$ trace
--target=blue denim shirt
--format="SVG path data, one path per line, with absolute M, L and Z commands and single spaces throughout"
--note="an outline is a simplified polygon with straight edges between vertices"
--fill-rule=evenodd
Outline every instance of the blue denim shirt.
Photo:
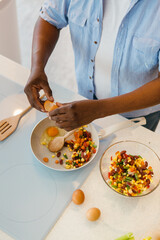
M 112 96 L 116 96 L 130 92 L 150 81 L 158 77 L 160 49 L 160 0 L 131 0 L 129 8 L 120 25 L 115 44 L 111 77 L 111 88 Z M 103 0 L 46 0 L 43 5 L 40 11 L 40 16 L 45 20 L 57 27 L 59 29 L 69 25 L 74 52 L 75 58 L 75 70 L 79 93 L 89 99 L 93 99 L 93 94 L 95 93 L 94 78 L 94 62 L 97 50 L 101 39 L 103 15 Z M 123 114 L 124 116 L 133 117 L 144 115 L 160 110 L 160 105 L 156 105 L 156 106 Z

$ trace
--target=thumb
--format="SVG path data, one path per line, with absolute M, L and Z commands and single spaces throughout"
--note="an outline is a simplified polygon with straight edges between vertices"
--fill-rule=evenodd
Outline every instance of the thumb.
M 65 105 L 58 102 L 56 102 L 56 105 L 59 107 L 63 107 L 61 106 Z

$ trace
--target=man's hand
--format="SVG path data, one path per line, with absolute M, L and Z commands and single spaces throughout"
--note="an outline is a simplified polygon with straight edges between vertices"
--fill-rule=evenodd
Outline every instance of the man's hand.
M 52 95 L 52 91 L 49 86 L 48 82 L 47 77 L 44 71 L 43 71 L 35 70 L 37 71 L 32 71 L 27 83 L 25 87 L 24 92 L 25 92 L 32 107 L 33 107 L 40 111 L 45 111 L 44 109 L 43 102 L 39 97 L 39 91 L 43 89 L 46 95 L 47 99 L 51 100 L 49 101 L 54 101 L 54 99 Z
M 99 110 L 98 101 L 99 100 L 84 100 L 80 101 L 77 101 L 65 104 L 61 104 L 57 103 L 57 105 L 60 107 L 48 113 L 49 117 L 56 122 L 57 127 L 59 127 L 69 131 L 76 128 L 89 123 L 99 117 L 98 108 Z
M 58 40 L 59 35 L 59 31 L 56 27 L 39 17 L 36 23 L 34 30 L 32 46 L 32 56 L 31 73 L 28 81 L 26 85 L 24 90 L 26 94 L 31 105 L 32 106 L 36 108 L 37 110 L 44 111 L 43 103 L 44 102 L 40 100 L 39 96 L 39 92 L 42 88 L 43 89 L 45 93 L 48 100 L 53 101 L 54 101 L 51 90 L 48 83 L 47 77 L 44 71 L 45 67 L 50 56 Z

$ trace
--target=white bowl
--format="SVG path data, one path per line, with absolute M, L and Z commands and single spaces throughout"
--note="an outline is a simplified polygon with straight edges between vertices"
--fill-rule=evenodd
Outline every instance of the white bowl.
M 39 122 L 38 123 L 34 128 L 31 135 L 31 148 L 33 153 L 35 157 L 40 163 L 49 168 L 52 169 L 59 171 L 73 171 L 81 168 L 86 166 L 87 165 L 93 160 L 95 156 L 98 151 L 99 145 L 99 140 L 97 132 L 92 124 L 88 124 L 86 129 L 90 132 L 92 136 L 92 140 L 94 141 L 97 146 L 96 151 L 96 153 L 92 155 L 89 161 L 80 167 L 78 168 L 73 168 L 67 169 L 65 168 L 65 164 L 62 165 L 58 164 L 55 163 L 56 157 L 54 158 L 52 158 L 53 153 L 50 152 L 47 147 L 41 144 L 40 141 L 42 135 L 46 128 L 50 127 L 51 126 L 56 126 L 54 121 L 50 120 L 49 118 L 45 118 Z M 63 147 L 61 151 L 61 157 L 64 153 L 68 154 L 67 153 L 69 154 L 69 152 L 68 148 L 64 147 Z M 48 162 L 44 162 L 42 158 L 46 157 L 50 160 Z M 71 139 L 74 136 L 70 136 Z
M 142 143 L 135 141 L 121 141 L 116 143 L 115 143 L 107 148 L 100 160 L 100 170 L 102 177 L 106 184 L 108 186 L 114 191 L 119 194 L 129 197 L 140 197 L 148 194 L 152 192 L 157 188 L 160 183 L 160 159 L 158 155 L 148 146 Z M 114 157 L 116 152 L 119 151 L 124 151 L 122 150 L 126 150 L 127 154 L 135 155 L 139 155 L 143 158 L 148 162 L 148 166 L 152 167 L 154 173 L 153 178 L 152 176 L 153 181 L 148 189 L 144 191 L 140 194 L 135 196 L 128 196 L 121 193 L 117 191 L 112 187 L 110 186 L 109 182 L 110 180 L 108 175 L 109 169 L 111 162 L 111 156 Z

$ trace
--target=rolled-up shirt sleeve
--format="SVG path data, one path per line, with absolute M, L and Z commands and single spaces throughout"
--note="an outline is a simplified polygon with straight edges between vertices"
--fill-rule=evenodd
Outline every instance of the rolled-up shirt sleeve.
M 69 3 L 71 1 L 67 0 L 46 0 L 43 4 L 40 10 L 40 17 L 47 21 L 48 22 L 53 25 L 58 29 L 60 29 L 66 27 L 68 23 L 68 16 L 67 18 L 68 13 Z

